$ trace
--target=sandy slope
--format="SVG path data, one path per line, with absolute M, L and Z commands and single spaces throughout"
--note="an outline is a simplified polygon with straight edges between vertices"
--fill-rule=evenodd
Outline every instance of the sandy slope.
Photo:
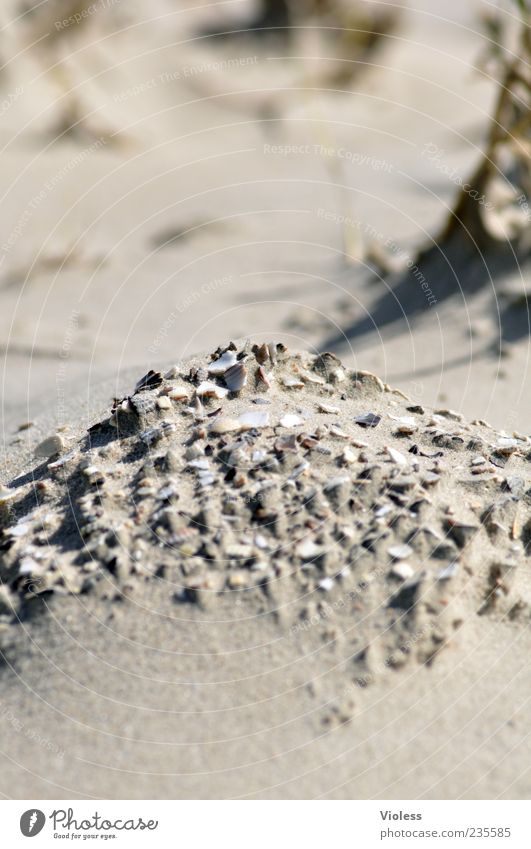
M 527 660 L 531 648 L 528 627 L 505 616 L 467 616 L 462 630 L 429 667 L 413 662 L 400 669 L 377 670 L 369 688 L 355 684 L 349 621 L 327 616 L 310 628 L 295 628 L 291 609 L 257 616 L 256 608 L 231 593 L 207 608 L 175 603 L 165 580 L 152 580 L 139 585 L 115 602 L 116 588 L 110 576 L 89 593 L 77 596 L 46 596 L 43 607 L 4 632 L 5 657 L 1 709 L 5 728 L 1 790 L 8 797 L 199 797 L 466 798 L 525 797 L 528 792 L 529 743 L 526 716 L 528 707 Z M 108 411 L 110 384 L 67 406 L 66 417 L 75 435 L 79 419 L 93 421 Z M 25 447 L 49 431 L 50 420 L 43 419 L 10 449 L 12 474 L 35 467 Z M 123 376 L 127 389 L 136 373 Z M 474 604 L 471 585 L 464 590 Z
M 40 622 L 27 627 L 22 650 L 3 673 L 2 711 L 5 733 L 1 788 L 6 797 L 33 798 L 151 798 L 304 797 L 365 798 L 527 798 L 529 787 L 528 682 L 529 639 L 508 625 L 494 628 L 475 643 L 470 633 L 470 651 L 458 660 L 451 650 L 431 670 L 417 667 L 354 697 L 360 706 L 350 724 L 323 731 L 321 716 L 326 703 L 343 695 L 344 681 L 336 666 L 342 658 L 316 643 L 313 655 L 302 654 L 298 642 L 280 636 L 274 622 L 219 624 L 203 620 L 200 628 L 174 620 L 175 610 L 156 594 L 148 592 L 141 600 L 128 602 L 109 619 L 95 601 L 59 600 Z

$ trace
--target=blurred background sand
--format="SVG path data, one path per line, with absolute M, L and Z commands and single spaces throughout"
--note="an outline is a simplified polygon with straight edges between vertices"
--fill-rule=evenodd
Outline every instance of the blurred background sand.
M 523 392 L 528 356 L 527 311 L 508 316 L 499 288 L 523 286 L 521 266 L 489 267 L 478 285 L 472 268 L 453 262 L 426 275 L 438 302 L 431 306 L 418 280 L 398 289 L 357 255 L 361 240 L 400 254 L 433 242 L 459 190 L 440 165 L 466 179 L 480 156 L 497 83 L 476 69 L 486 39 L 479 26 L 480 2 L 451 7 L 434 1 L 389 8 L 398 18 L 367 59 L 338 61 L 333 31 L 301 25 L 291 40 L 245 36 L 222 39 L 202 35 L 203 29 L 245 24 L 254 15 L 251 2 L 125 4 L 117 2 L 92 6 L 80 23 L 60 24 L 76 5 L 46 3 L 14 20 L 17 4 L 4 4 L 1 143 L 3 176 L 0 284 L 4 415 L 18 407 L 24 419 L 62 392 L 118 371 L 125 365 L 175 360 L 235 335 L 280 336 L 301 347 L 332 347 L 347 361 L 372 370 L 425 403 L 443 403 L 498 425 L 525 428 L 529 408 Z M 440 160 L 429 159 L 426 150 L 440 150 Z

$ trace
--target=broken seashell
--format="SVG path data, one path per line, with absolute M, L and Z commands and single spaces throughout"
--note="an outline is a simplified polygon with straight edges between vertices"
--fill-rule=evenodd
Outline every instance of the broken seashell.
M 162 434 L 160 428 L 152 428 L 145 431 L 140 434 L 140 439 L 148 446 L 149 446 L 155 443 L 161 438 Z
M 6 503 L 15 497 L 15 491 L 3 486 L 0 486 L 0 504 Z
M 360 426 L 366 428 L 374 428 L 379 424 L 381 420 L 381 416 L 378 415 L 371 412 L 355 417 L 355 422 Z
M 267 427 L 269 424 L 269 413 L 266 411 L 255 411 L 251 410 L 240 415 L 238 419 L 243 430 L 247 430 L 255 428 Z
M 226 371 L 237 363 L 236 352 L 227 349 L 217 360 L 215 360 L 208 365 L 208 373 L 213 376 L 218 375 L 224 375 Z
M 175 379 L 180 376 L 180 370 L 178 366 L 174 365 L 164 374 L 164 378 L 170 380 Z
M 47 469 L 54 470 L 60 468 L 70 462 L 74 459 L 76 455 L 76 451 L 72 451 L 65 455 L 64 455 L 55 461 L 48 463 Z
M 345 439 L 349 439 L 349 435 L 338 426 L 332 425 L 329 430 L 330 435 L 338 438 Z
M 412 416 L 395 416 L 389 413 L 389 418 L 397 422 L 401 425 L 410 426 L 416 426 L 417 423 L 415 418 Z
M 337 356 L 330 352 L 323 352 L 316 357 L 312 365 L 313 370 L 321 373 L 327 382 L 331 382 L 331 376 L 333 372 L 341 368 L 341 362 Z
M 238 362 L 230 368 L 224 373 L 224 378 L 226 385 L 231 392 L 238 392 L 246 385 L 247 379 L 247 370 L 245 366 L 242 362 Z
M 437 581 L 445 581 L 450 579 L 456 575 L 458 571 L 459 565 L 457 561 L 453 561 L 439 571 L 437 575 Z
M 277 361 L 276 344 L 272 342 L 271 342 L 267 344 L 267 346 L 268 351 L 270 360 L 271 360 L 272 364 L 276 364 Z
M 341 457 L 343 461 L 348 464 L 354 463 L 357 459 L 355 454 L 351 447 L 347 446 L 343 450 Z
M 174 423 L 163 420 L 160 425 L 161 433 L 166 436 L 170 433 L 174 432 L 176 430 L 176 426 Z
M 187 389 L 183 386 L 174 386 L 167 392 L 167 396 L 173 401 L 188 400 L 189 396 Z
M 322 547 L 318 545 L 311 539 L 304 539 L 295 545 L 295 555 L 304 560 L 311 560 L 322 553 Z
M 208 471 L 210 468 L 210 464 L 208 459 L 202 458 L 204 459 L 198 459 L 192 460 L 187 464 L 187 468 L 191 468 L 195 469 L 199 471 Z
M 256 372 L 256 378 L 257 382 L 263 383 L 267 388 L 271 388 L 270 375 L 267 374 L 262 366 L 259 366 Z
M 295 427 L 304 424 L 304 420 L 298 416 L 294 414 L 285 414 L 279 421 L 280 426 L 288 428 Z
M 134 393 L 153 389 L 159 386 L 163 382 L 162 374 L 151 369 L 137 383 L 134 390 Z
M 43 566 L 38 563 L 37 561 L 30 557 L 24 557 L 21 561 L 19 568 L 19 575 L 22 576 L 35 575 L 42 574 L 43 570 Z
M 83 473 L 86 477 L 91 478 L 96 477 L 102 475 L 102 473 L 100 469 L 94 465 L 88 465 L 83 468 Z
M 400 390 L 390 390 L 377 375 L 365 370 L 359 370 L 352 373 L 354 384 L 360 384 L 365 388 L 369 388 L 369 387 L 378 392 L 383 392 L 387 390 L 398 393 Z
M 222 416 L 212 423 L 209 428 L 209 433 L 219 435 L 231 432 L 236 432 L 242 430 L 242 425 L 238 420 L 228 417 Z
M 410 556 L 414 553 L 412 547 L 406 544 L 398 544 L 400 545 L 393 546 L 388 549 L 389 555 L 395 560 L 403 560 Z
M 291 435 L 281 436 L 276 439 L 274 443 L 274 448 L 276 452 L 283 453 L 297 453 L 298 447 L 297 439 L 295 434 L 289 434 Z
M 4 533 L 9 536 L 13 538 L 19 538 L 27 534 L 30 529 L 30 525 L 21 521 L 14 526 L 5 530 Z
M 320 412 L 330 414 L 336 414 L 340 412 L 339 408 L 332 405 L 327 404 L 323 402 L 319 402 L 317 406 L 319 411 Z
M 154 398 L 148 395 L 136 394 L 130 400 L 130 404 L 132 408 L 139 417 L 144 416 L 153 411 L 156 407 Z
M 404 467 L 407 463 L 406 457 L 402 453 L 395 449 L 391 447 L 386 447 L 386 451 L 392 462 Z
M 324 378 L 314 372 L 310 372 L 304 369 L 300 369 L 299 372 L 300 378 L 306 382 L 306 383 L 310 383 L 315 385 L 319 385 L 324 386 L 325 382 Z
M 185 408 L 185 411 L 194 415 L 197 420 L 201 420 L 205 418 L 205 410 L 200 397 L 195 396 L 191 405 Z
M 290 475 L 288 480 L 295 480 L 307 471 L 310 467 L 310 463 L 304 459 L 303 462 L 298 465 L 293 471 Z
M 399 425 L 394 433 L 395 436 L 405 436 L 412 435 L 418 430 L 417 426 L 409 425 Z
M 215 482 L 215 478 L 211 472 L 200 472 L 198 475 L 198 482 L 201 488 L 205 488 L 211 486 Z
M 391 570 L 390 574 L 395 577 L 404 582 L 414 576 L 414 570 L 412 566 L 407 563 L 403 562 L 399 562 L 394 564 Z
M 210 381 L 203 381 L 196 389 L 196 395 L 199 397 L 214 397 L 218 399 L 226 398 L 228 390 Z
M 299 389 L 304 388 L 304 382 L 299 378 L 293 376 L 287 375 L 280 378 L 281 382 L 286 388 L 295 389 Z
M 434 410 L 434 415 L 444 418 L 452 420 L 458 422 L 464 421 L 464 416 L 460 413 L 450 409 L 442 408 Z
M 252 350 L 258 363 L 261 365 L 265 364 L 265 363 L 269 357 L 269 353 L 267 345 L 264 342 L 261 346 L 255 345 L 253 346 Z

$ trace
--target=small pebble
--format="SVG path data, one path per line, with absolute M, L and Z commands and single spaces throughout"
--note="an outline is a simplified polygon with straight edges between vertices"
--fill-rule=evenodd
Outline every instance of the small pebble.
M 48 458 L 58 454 L 62 451 L 65 446 L 64 439 L 58 434 L 56 434 L 47 438 L 37 445 L 34 454 L 36 458 Z

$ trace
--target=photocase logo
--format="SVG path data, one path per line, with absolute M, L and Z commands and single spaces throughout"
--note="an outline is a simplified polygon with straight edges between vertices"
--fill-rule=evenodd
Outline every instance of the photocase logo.
M 37 809 L 30 809 L 23 813 L 20 819 L 20 828 L 23 835 L 27 837 L 32 837 L 40 833 L 45 824 L 46 818 L 44 813 Z

